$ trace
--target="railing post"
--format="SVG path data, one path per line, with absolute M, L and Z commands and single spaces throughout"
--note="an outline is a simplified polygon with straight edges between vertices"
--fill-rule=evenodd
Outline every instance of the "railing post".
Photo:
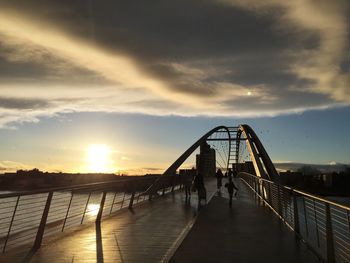
M 269 181 L 268 186 L 268 201 L 271 206 L 272 208 L 273 206 L 272 202 L 271 189 L 271 184 Z
M 101 221 L 103 211 L 106 197 L 106 192 L 103 192 L 103 193 L 100 204 L 99 211 L 97 215 L 95 223 L 100 223 Z
M 166 195 L 165 194 L 165 185 L 163 181 L 162 188 L 163 186 L 162 192 L 162 196 Z
M 281 198 L 280 189 L 280 185 L 281 184 L 277 183 L 277 191 L 278 207 L 278 212 L 281 217 L 283 217 L 282 212 Z
M 307 214 L 305 200 L 304 196 L 303 198 L 302 196 L 303 203 L 304 219 L 306 234 L 307 239 L 309 235 L 308 227 L 307 216 Z
M 88 207 L 89 201 L 91 196 L 91 192 L 90 192 L 88 197 L 87 200 L 84 210 L 83 215 L 81 221 L 81 223 L 82 225 L 85 217 L 86 211 Z
M 49 192 L 45 206 L 37 233 L 36 238 L 33 245 L 32 250 L 36 250 L 40 248 L 42 241 L 46 224 L 47 220 L 53 195 L 53 191 Z
M 113 200 L 111 206 L 110 213 L 108 214 L 111 214 L 113 209 L 114 204 L 117 193 L 117 191 L 114 195 Z
M 8 230 L 8 231 L 5 242 L 4 241 L 3 251 L 2 251 L 4 254 L 6 247 L 10 234 L 14 220 L 18 205 L 20 198 L 20 196 L 17 197 L 17 198 L 15 207 L 13 213 L 10 224 Z
M 125 193 L 124 191 L 123 197 L 120 208 L 121 210 L 123 208 L 125 197 Z
M 129 204 L 128 208 L 131 209 L 133 205 L 135 194 L 135 189 L 132 193 Z
M 326 231 L 327 249 L 327 263 L 334 263 L 335 261 L 334 247 L 333 238 L 332 224 L 331 217 L 330 207 L 328 203 L 326 203 Z
M 320 246 L 320 242 L 319 233 L 318 222 L 317 218 L 316 207 L 315 200 L 313 200 L 314 216 L 314 220 L 316 224 L 316 228 L 317 244 L 319 248 Z
M 74 192 L 71 192 L 71 196 L 67 210 L 66 214 L 62 227 L 61 232 L 65 231 L 64 230 L 67 219 L 70 209 L 72 201 L 74 194 Z
M 177 175 L 174 175 L 172 179 L 172 185 L 171 192 L 174 193 L 175 181 L 175 176 Z
M 297 197 L 295 193 L 292 188 L 291 192 L 293 199 L 293 203 L 294 225 L 294 232 L 296 232 L 299 236 L 300 232 L 299 215 L 298 209 L 297 198 Z

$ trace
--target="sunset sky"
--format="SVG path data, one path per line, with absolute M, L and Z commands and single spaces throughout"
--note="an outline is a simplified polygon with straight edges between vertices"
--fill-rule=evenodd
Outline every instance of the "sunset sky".
M 214 126 L 247 123 L 255 129 L 274 162 L 333 163 L 350 163 L 350 3 L 346 0 L 325 1 L 231 0 L 126 1 L 64 0 L 36 1 L 0 0 L 0 172 L 37 167 L 49 171 L 85 172 L 98 163 L 89 163 L 89 158 L 95 160 L 104 155 L 108 155 L 108 161 L 100 160 L 109 172 L 126 171 L 130 173 L 159 172 L 166 168 L 199 137 Z

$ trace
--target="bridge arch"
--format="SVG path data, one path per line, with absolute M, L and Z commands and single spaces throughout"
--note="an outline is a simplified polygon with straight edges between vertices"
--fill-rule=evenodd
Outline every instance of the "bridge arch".
M 227 168 L 235 162 L 237 164 L 239 160 L 238 156 L 239 154 L 239 150 L 241 145 L 241 141 L 245 141 L 248 147 L 250 158 L 252 161 L 256 175 L 265 179 L 274 180 L 278 179 L 278 174 L 269 156 L 260 140 L 254 131 L 248 124 L 242 124 L 236 127 L 218 126 L 209 131 L 201 137 L 178 158 L 162 175 L 172 175 L 176 173 L 176 171 L 197 148 L 205 141 L 210 140 L 209 137 L 215 133 L 221 130 L 225 131 L 227 135 L 227 139 L 220 139 L 228 141 L 229 145 L 228 155 Z M 235 142 L 235 159 L 231 159 L 233 154 L 232 154 L 231 150 Z M 236 136 L 233 134 L 236 133 Z
M 228 127 L 224 126 L 217 126 L 205 134 L 200 138 L 189 148 L 162 174 L 165 175 L 172 175 L 176 173 L 176 171 L 186 160 L 195 150 L 213 134 L 218 131 L 222 129 L 226 131 L 229 139 L 229 151 L 227 163 L 227 167 L 229 164 L 231 148 L 231 135 L 229 130 Z
M 255 172 L 257 176 L 266 179 L 274 181 L 278 179 L 278 174 L 269 156 L 260 140 L 254 131 L 249 125 L 245 124 L 241 124 L 238 129 L 237 134 L 237 141 L 238 145 L 237 148 L 239 149 L 241 139 L 242 135 L 244 136 L 247 144 L 250 156 L 254 166 Z

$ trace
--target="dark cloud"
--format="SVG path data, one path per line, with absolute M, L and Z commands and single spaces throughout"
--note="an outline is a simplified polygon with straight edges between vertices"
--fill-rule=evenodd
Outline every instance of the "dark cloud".
M 47 88 L 51 85 L 44 85 L 47 84 L 77 84 L 109 84 L 110 82 L 100 75 L 90 70 L 80 67 L 78 67 L 58 57 L 53 53 L 41 48 L 29 46 L 29 50 L 19 51 L 14 47 L 5 46 L 0 44 L 0 81 L 3 83 L 15 83 L 36 84 L 39 82 Z
M 8 98 L 0 97 L 0 108 L 11 109 L 20 109 L 20 110 L 24 109 L 28 109 L 47 108 L 50 104 L 50 103 L 44 100 L 37 99 L 17 98 Z
M 77 43 L 87 43 L 103 55 L 103 62 L 108 62 L 108 58 L 116 54 L 130 59 L 139 71 L 161 83 L 161 88 L 151 89 L 152 97 L 147 94 L 139 98 L 135 96 L 124 102 L 126 95 L 115 100 L 121 104 L 141 109 L 153 109 L 148 112 L 152 114 L 157 110 L 181 114 L 198 115 L 202 110 L 207 114 L 213 109 L 206 109 L 207 102 L 220 105 L 212 115 L 226 115 L 235 114 L 239 111 L 261 111 L 269 114 L 325 107 L 350 102 L 345 98 L 349 91 L 349 56 L 343 54 L 349 45 L 348 29 L 344 23 L 350 19 L 345 10 L 350 7 L 346 2 L 336 3 L 324 1 L 319 5 L 303 1 L 289 4 L 269 0 L 263 1 L 249 0 L 245 1 L 233 0 L 201 1 L 197 0 L 161 1 L 130 1 L 62 0 L 38 1 L 2 0 L 0 5 L 5 9 L 46 25 L 59 35 L 61 31 Z M 51 84 L 83 88 L 112 86 L 119 90 L 126 89 L 127 84 L 118 82 L 119 72 L 118 63 L 112 63 L 105 68 L 103 63 L 98 64 L 99 70 L 91 69 L 88 64 L 93 64 L 94 60 L 77 63 L 63 52 L 61 57 L 55 54 L 52 43 L 48 49 L 37 43 L 32 48 L 29 42 L 26 59 L 15 59 L 21 56 L 21 47 L 0 44 L 0 80 L 10 83 L 42 82 L 49 89 Z M 97 97 L 97 92 L 89 96 L 92 108 L 111 110 L 112 106 L 100 99 L 94 103 L 93 98 Z M 178 99 L 173 93 L 188 96 L 189 100 Z M 145 89 L 140 81 L 133 88 Z M 300 10 L 309 14 L 300 19 Z M 30 102 L 24 102 L 23 108 L 30 108 Z M 321 18 L 325 20 L 325 25 L 316 22 Z M 197 108 L 191 108 L 190 98 Z M 253 96 L 246 96 L 250 89 Z M 111 97 L 113 93 L 102 94 Z M 107 67 L 108 74 L 103 74 Z

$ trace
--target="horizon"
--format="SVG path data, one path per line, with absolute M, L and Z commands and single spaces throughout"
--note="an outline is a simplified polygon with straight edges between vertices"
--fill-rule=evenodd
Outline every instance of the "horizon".
M 325 165 L 335 163 L 350 164 L 350 70 L 350 28 L 350 4 L 346 1 L 322 1 L 318 4 L 307 0 L 290 3 L 271 0 L 262 1 L 218 0 L 205 3 L 197 0 L 170 2 L 157 1 L 150 3 L 79 1 L 73 3 L 51 0 L 44 3 L 33 3 L 14 0 L 5 0 L 0 3 L 0 172 L 37 168 L 44 171 L 81 172 L 106 172 L 136 174 L 161 173 L 201 136 L 213 127 L 221 125 L 231 126 L 246 123 L 254 129 L 274 163 L 300 163 Z M 195 166 L 193 155 L 183 167 Z

